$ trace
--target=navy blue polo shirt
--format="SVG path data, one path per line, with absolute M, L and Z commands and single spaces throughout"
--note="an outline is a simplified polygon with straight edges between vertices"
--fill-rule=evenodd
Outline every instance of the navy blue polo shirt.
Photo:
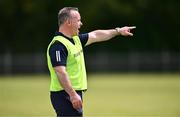
M 66 64 L 68 53 L 67 49 L 61 42 L 57 41 L 55 41 L 51 46 L 49 50 L 49 54 L 51 59 L 51 62 L 53 67 L 58 66 L 66 66 Z M 86 34 L 79 34 L 79 37 L 83 48 L 84 48 L 88 40 L 88 33 L 84 33 Z M 55 35 L 56 36 L 61 35 L 59 36 L 63 36 L 66 40 L 67 38 L 71 43 L 75 44 L 73 40 L 73 39 L 70 38 L 66 36 L 60 32 L 56 32 Z

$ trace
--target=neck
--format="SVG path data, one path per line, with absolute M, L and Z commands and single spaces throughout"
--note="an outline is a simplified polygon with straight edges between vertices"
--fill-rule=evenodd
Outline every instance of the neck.
M 59 32 L 63 33 L 64 35 L 70 38 L 72 38 L 73 35 L 72 34 L 70 30 L 65 27 L 59 27 Z

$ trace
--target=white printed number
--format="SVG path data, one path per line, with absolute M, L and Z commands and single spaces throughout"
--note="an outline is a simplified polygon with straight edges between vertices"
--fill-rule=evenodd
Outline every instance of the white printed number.
M 60 62 L 61 60 L 60 55 L 60 51 L 56 51 L 56 58 L 57 62 Z

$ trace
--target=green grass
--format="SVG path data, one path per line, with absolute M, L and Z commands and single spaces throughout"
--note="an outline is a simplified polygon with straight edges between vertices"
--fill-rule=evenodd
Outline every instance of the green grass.
M 180 74 L 104 74 L 88 75 L 88 85 L 89 89 L 84 95 L 84 116 L 87 117 L 105 117 L 103 116 L 110 117 L 114 116 L 118 117 L 120 116 L 127 117 L 133 116 L 140 117 L 149 117 L 153 116 L 158 117 L 162 117 L 166 116 L 171 117 L 180 116 Z M 44 75 L 39 75 L 35 76 L 24 76 L 0 77 L 0 116 L 38 116 L 38 117 L 43 116 L 51 117 L 55 116 L 54 110 L 52 108 L 49 97 L 49 80 L 48 76 Z

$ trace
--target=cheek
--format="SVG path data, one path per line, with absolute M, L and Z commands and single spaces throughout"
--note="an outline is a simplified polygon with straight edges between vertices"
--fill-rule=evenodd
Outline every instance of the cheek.
M 73 27 L 77 27 L 78 25 L 78 23 L 76 22 L 74 22 L 72 23 Z

